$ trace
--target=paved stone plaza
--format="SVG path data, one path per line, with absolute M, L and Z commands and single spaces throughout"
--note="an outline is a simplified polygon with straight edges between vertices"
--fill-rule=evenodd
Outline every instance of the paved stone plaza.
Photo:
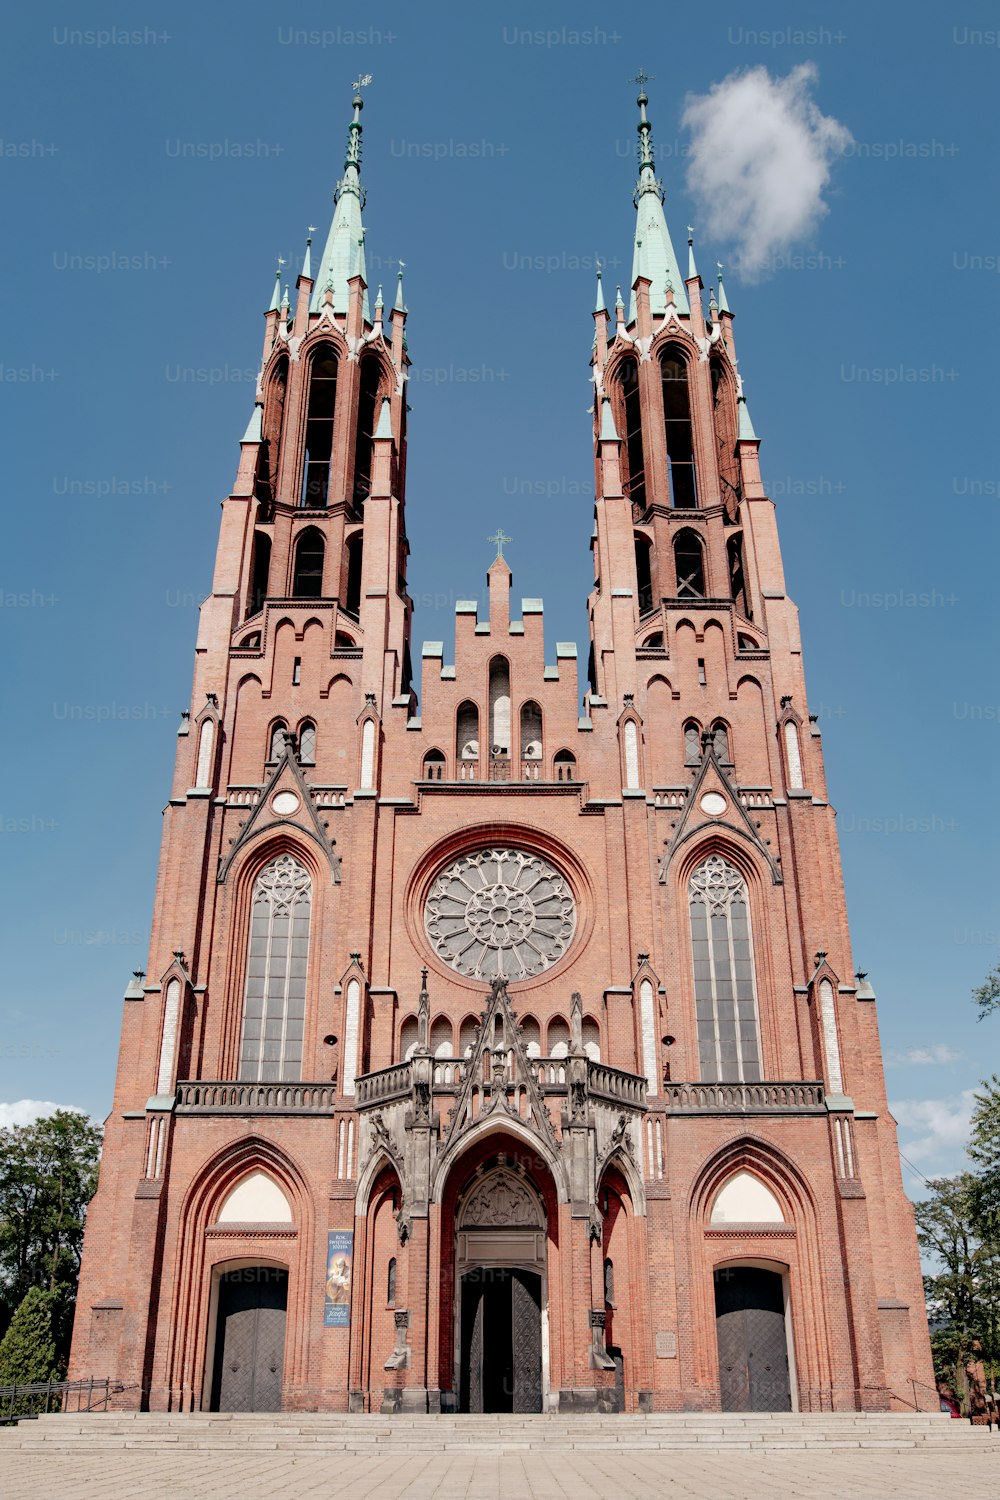
M 125 1452 L 25 1454 L 0 1449 L 0 1495 L 21 1500 L 48 1500 L 55 1495 L 73 1500 L 134 1500 L 303 1500 L 336 1494 L 339 1500 L 466 1500 L 650 1500 L 651 1496 L 680 1500 L 796 1500 L 800 1497 L 906 1497 L 911 1500 L 961 1496 L 966 1500 L 997 1495 L 1000 1443 L 986 1441 L 962 1453 L 850 1449 L 828 1452 L 702 1454 L 689 1452 L 622 1452 L 611 1450 L 442 1454 L 395 1452 L 387 1457 L 270 1454 L 255 1453 L 246 1461 L 225 1450 L 169 1457 L 157 1452 Z
M 645 1500 L 666 1495 L 681 1500 L 796 1500 L 800 1497 L 906 1497 L 911 1500 L 958 1496 L 965 1500 L 997 1495 L 1000 1436 L 928 1414 L 686 1414 L 628 1417 L 383 1418 L 328 1414 L 255 1415 L 122 1413 L 90 1416 L 54 1416 L 0 1430 L 0 1497 L 21 1500 L 131 1500 L 298 1500 L 334 1495 L 345 1500 L 598 1500 Z

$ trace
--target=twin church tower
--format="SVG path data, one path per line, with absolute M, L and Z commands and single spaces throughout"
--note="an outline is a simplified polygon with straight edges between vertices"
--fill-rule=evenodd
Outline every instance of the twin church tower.
M 593 338 L 595 493 L 589 659 L 581 694 L 574 643 L 545 643 L 542 600 L 514 597 L 502 554 L 488 568 L 489 613 L 458 601 L 454 642 L 423 642 L 420 701 L 414 688 L 405 514 L 408 351 L 401 272 L 390 306 L 366 281 L 359 93 L 327 243 L 267 310 L 257 396 L 222 519 L 212 591 L 201 610 L 190 711 L 184 715 L 164 827 L 148 966 L 126 989 L 117 1081 L 97 1193 L 88 1217 L 70 1375 L 118 1380 L 123 1404 L 160 1410 L 506 1411 L 834 1410 L 936 1407 L 915 1235 L 886 1101 L 873 991 L 852 963 L 835 825 L 816 722 L 808 713 L 798 626 L 736 362 L 733 320 L 721 279 L 707 302 L 689 237 L 682 269 L 665 218 L 642 91 L 632 285 L 608 308 L 598 279 Z

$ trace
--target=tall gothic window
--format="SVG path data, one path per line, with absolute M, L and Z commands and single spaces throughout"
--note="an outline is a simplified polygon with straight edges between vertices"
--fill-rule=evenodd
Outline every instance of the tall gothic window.
M 323 571 L 325 551 L 325 542 L 322 533 L 315 527 L 309 527 L 300 533 L 296 545 L 292 592 L 294 598 L 318 598 L 322 596 Z
M 254 887 L 241 1042 L 239 1077 L 246 1080 L 271 1081 L 301 1078 L 303 1034 L 311 905 L 311 882 L 308 872 L 289 854 L 282 854 L 259 873 Z
M 311 365 L 305 439 L 305 454 L 300 501 L 303 506 L 311 508 L 326 508 L 332 455 L 337 382 L 337 358 L 332 349 L 321 349 L 314 358 Z
M 694 870 L 689 882 L 688 893 L 693 949 L 695 993 L 701 1080 L 706 1081 L 755 1081 L 761 1078 L 759 1035 L 747 887 L 740 873 L 722 857 L 715 853 Z
M 377 358 L 370 357 L 361 361 L 358 400 L 353 495 L 356 503 L 363 504 L 370 492 L 373 448 L 373 437 L 375 426 L 380 369 Z
M 703 548 L 698 535 L 692 530 L 686 528 L 678 532 L 674 540 L 674 551 L 676 574 L 677 598 L 703 598 L 706 592 Z
M 625 442 L 624 447 L 625 467 L 628 474 L 624 476 L 624 490 L 634 504 L 645 510 L 646 506 L 646 487 L 643 452 L 641 413 L 638 377 L 638 363 L 632 359 L 627 359 L 620 368 L 619 379 L 624 417 Z
M 665 428 L 672 505 L 677 508 L 692 508 L 697 506 L 697 500 L 687 363 L 682 357 L 667 352 L 661 363 L 661 371 Z

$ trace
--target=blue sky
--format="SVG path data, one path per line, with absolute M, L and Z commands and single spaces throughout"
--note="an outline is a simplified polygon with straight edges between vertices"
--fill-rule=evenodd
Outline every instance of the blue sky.
M 40 5 L 8 11 L 3 58 L 0 257 L 7 302 L 0 396 L 5 423 L 5 543 L 0 574 L 7 764 L 0 801 L 6 958 L 0 1012 L 0 1103 L 55 1101 L 105 1115 L 110 1102 L 123 992 L 132 968 L 144 967 L 159 838 L 180 710 L 188 706 L 197 606 L 209 587 L 221 499 L 233 482 L 277 255 L 297 266 L 308 224 L 325 231 L 341 166 L 352 79 L 371 71 L 364 121 L 367 247 L 372 286 L 405 260 L 412 380 L 408 507 L 417 640 L 452 637 L 454 599 L 483 593 L 491 530 L 507 530 L 516 591 L 545 597 L 547 639 L 585 639 L 592 481 L 588 382 L 594 255 L 604 257 L 610 290 L 630 272 L 637 68 L 652 74 L 650 111 L 675 245 L 692 222 L 706 283 L 717 259 L 746 268 L 763 225 L 770 260 L 727 276 L 743 376 L 779 521 L 790 591 L 800 606 L 811 708 L 821 714 L 831 795 L 838 809 L 855 955 L 878 991 L 890 1090 L 906 1153 L 927 1176 L 960 1166 L 971 1090 L 998 1063 L 1000 1018 L 977 1026 L 969 993 L 996 960 L 997 522 L 993 359 L 1000 245 L 992 178 L 999 51 L 993 7 L 926 10 L 890 3 L 744 6 L 719 2 L 679 26 L 666 9 L 623 18 L 612 6 Z M 776 89 L 805 63 L 803 117 L 844 127 L 808 212 L 781 241 L 791 177 L 748 186 L 738 171 L 739 125 L 699 153 L 682 121 L 686 98 L 763 67 Z M 735 213 L 755 191 L 756 231 Z

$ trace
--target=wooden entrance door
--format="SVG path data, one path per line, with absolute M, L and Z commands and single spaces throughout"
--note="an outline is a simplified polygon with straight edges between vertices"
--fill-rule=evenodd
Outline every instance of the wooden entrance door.
M 754 1267 L 723 1267 L 715 1272 L 715 1291 L 721 1403 L 723 1411 L 784 1411 L 792 1409 L 782 1277 L 777 1273 Z
M 514 1268 L 480 1268 L 461 1277 L 461 1411 L 473 1413 L 494 1412 L 540 1412 L 542 1408 L 541 1277 L 536 1273 Z
M 210 1406 L 212 1410 L 245 1412 L 281 1410 L 288 1272 L 275 1267 L 259 1266 L 222 1274 L 219 1285 L 216 1343 Z

